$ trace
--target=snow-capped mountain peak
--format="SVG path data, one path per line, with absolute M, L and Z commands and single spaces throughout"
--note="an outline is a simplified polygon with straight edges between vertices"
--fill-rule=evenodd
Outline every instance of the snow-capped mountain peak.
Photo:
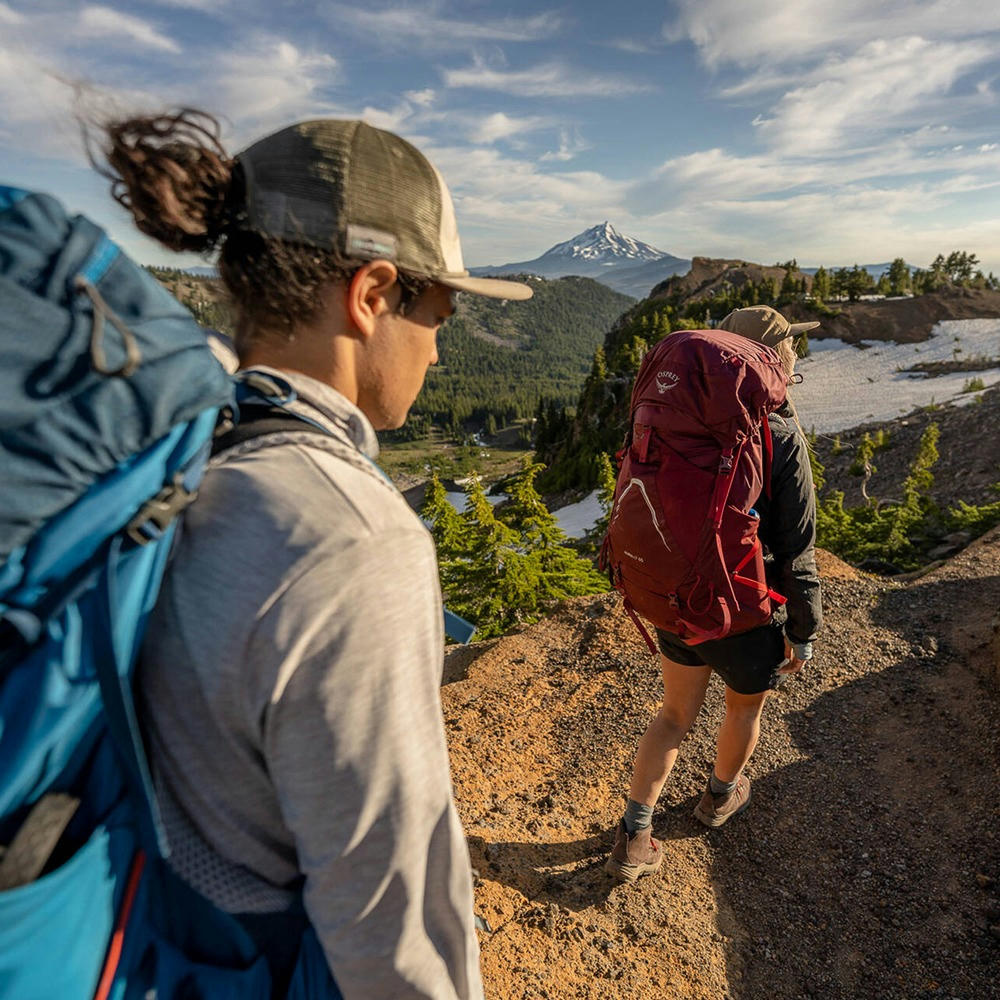
M 553 247 L 539 257 L 530 260 L 469 269 L 475 275 L 532 274 L 547 278 L 569 276 L 589 277 L 635 298 L 645 298 L 650 289 L 672 274 L 687 271 L 691 262 L 620 233 L 606 220 Z
M 653 261 L 672 256 L 652 246 L 619 233 L 607 220 L 549 249 L 540 259 L 567 258 L 596 262 Z

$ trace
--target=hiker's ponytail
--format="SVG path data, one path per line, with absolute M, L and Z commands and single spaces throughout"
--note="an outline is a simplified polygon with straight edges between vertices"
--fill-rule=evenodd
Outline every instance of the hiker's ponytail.
M 337 250 L 293 243 L 245 228 L 246 183 L 242 169 L 220 144 L 218 121 L 209 113 L 187 108 L 174 112 L 130 118 L 97 126 L 84 124 L 85 141 L 92 165 L 112 183 L 111 195 L 130 212 L 138 229 L 174 251 L 218 252 L 216 260 L 220 277 L 235 309 L 234 336 L 238 353 L 244 357 L 252 342 L 274 337 L 287 339 L 299 324 L 311 322 L 323 307 L 322 288 L 331 281 L 347 280 L 359 263 L 344 261 Z
M 97 170 L 112 182 L 112 196 L 131 214 L 138 229 L 172 250 L 202 252 L 213 250 L 219 245 L 234 222 L 234 163 L 220 143 L 218 121 L 208 113 L 186 108 L 176 112 L 127 119 L 103 125 L 102 160 L 94 155 L 93 142 L 89 143 L 90 159 Z

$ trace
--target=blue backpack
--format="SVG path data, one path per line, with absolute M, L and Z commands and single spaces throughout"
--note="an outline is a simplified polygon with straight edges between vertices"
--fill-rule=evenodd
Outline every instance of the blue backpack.
M 179 512 L 193 499 L 209 453 L 220 412 L 237 417 L 240 405 L 279 403 L 232 381 L 211 355 L 203 333 L 186 310 L 87 219 L 68 216 L 55 199 L 0 186 L 0 750 L 0 1000 L 140 998 L 331 998 L 340 996 L 301 905 L 254 929 L 219 909 L 171 874 L 132 696 L 132 672 L 147 618 L 158 593 Z M 269 939 L 293 943 L 283 967 L 267 949 Z

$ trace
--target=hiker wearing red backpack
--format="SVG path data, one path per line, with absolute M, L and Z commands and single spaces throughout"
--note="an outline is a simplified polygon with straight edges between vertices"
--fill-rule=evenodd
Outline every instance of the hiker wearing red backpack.
M 216 906 L 237 917 L 272 969 L 272 996 L 311 996 L 296 957 L 305 924 L 318 940 L 337 986 L 323 997 L 475 1000 L 482 997 L 468 851 L 452 796 L 439 692 L 443 657 L 442 608 L 433 541 L 401 495 L 375 466 L 377 431 L 401 426 L 437 353 L 436 331 L 453 310 L 456 290 L 505 299 L 530 298 L 530 286 L 470 276 L 463 266 L 450 194 L 436 169 L 404 139 L 361 122 L 324 119 L 288 126 L 231 158 L 218 143 L 216 123 L 205 114 L 188 112 L 122 121 L 108 128 L 103 144 L 114 192 L 141 230 L 173 250 L 219 251 L 219 273 L 233 304 L 240 367 L 276 405 L 271 424 L 217 451 L 189 511 L 146 636 L 138 677 L 139 705 L 173 871 Z
M 664 686 L 663 703 L 639 742 L 627 802 L 605 870 L 624 883 L 657 870 L 662 862 L 662 845 L 651 836 L 652 811 L 675 762 L 679 746 L 701 708 L 713 670 L 725 682 L 725 716 L 718 735 L 715 765 L 693 815 L 707 827 L 719 827 L 748 807 L 752 791 L 744 769 L 756 746 L 764 702 L 785 676 L 799 671 L 810 658 L 821 621 L 820 587 L 815 560 L 815 501 L 807 445 L 785 390 L 795 368 L 794 336 L 819 323 L 791 324 L 770 306 L 756 306 L 732 311 L 715 330 L 672 333 L 646 356 L 633 390 L 630 440 L 623 456 L 605 551 L 613 581 L 625 596 L 626 608 L 642 629 L 636 612 L 655 624 Z

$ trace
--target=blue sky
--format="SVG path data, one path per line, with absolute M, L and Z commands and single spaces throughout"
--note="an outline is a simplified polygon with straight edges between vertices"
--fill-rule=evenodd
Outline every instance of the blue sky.
M 190 104 L 222 115 L 229 150 L 297 119 L 320 116 L 360 117 L 403 134 L 430 155 L 452 187 L 468 266 L 528 259 L 604 218 L 623 232 L 681 256 L 704 254 L 770 262 L 795 256 L 802 265 L 870 263 L 900 255 L 922 267 L 937 253 L 960 248 L 976 252 L 987 269 L 1000 273 L 1000 4 L 969 0 L 675 0 L 665 3 L 582 0 L 561 5 L 445 0 L 364 4 L 295 0 L 151 0 L 68 3 L 61 0 L 0 0 L 0 180 L 50 191 L 101 222 L 142 261 L 167 264 L 178 259 L 135 233 L 85 163 L 71 109 L 76 94 L 91 112 L 152 110 Z

